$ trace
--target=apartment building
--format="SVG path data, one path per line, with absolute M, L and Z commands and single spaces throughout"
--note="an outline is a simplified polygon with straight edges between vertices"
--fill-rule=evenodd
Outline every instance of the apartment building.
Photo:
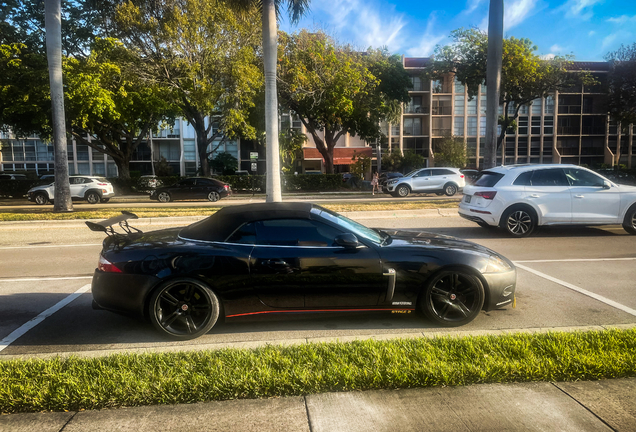
M 568 163 L 592 166 L 611 164 L 616 155 L 620 153 L 620 163 L 632 167 L 634 125 L 622 125 L 620 130 L 604 110 L 605 95 L 601 85 L 586 87 L 581 85 L 535 100 L 520 108 L 516 128 L 508 130 L 505 140 L 498 153 L 497 164 L 544 163 Z M 430 60 L 426 58 L 413 58 L 403 57 L 403 65 L 411 75 L 413 85 L 410 103 L 404 106 L 400 124 L 383 125 L 388 139 L 382 141 L 382 153 L 396 149 L 415 152 L 425 157 L 429 165 L 434 164 L 434 151 L 445 136 L 453 135 L 464 139 L 469 156 L 469 166 L 477 168 L 482 167 L 486 124 L 486 85 L 481 85 L 477 96 L 469 100 L 466 88 L 449 75 L 438 81 L 426 81 L 420 76 Z M 591 73 L 602 83 L 606 80 L 610 64 L 603 62 L 574 62 L 570 68 L 573 74 L 584 70 Z M 508 107 L 513 113 L 515 107 Z

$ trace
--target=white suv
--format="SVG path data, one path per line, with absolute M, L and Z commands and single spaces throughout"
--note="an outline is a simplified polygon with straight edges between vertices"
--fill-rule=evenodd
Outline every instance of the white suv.
M 82 199 L 91 204 L 104 203 L 109 201 L 115 194 L 112 184 L 106 179 L 102 177 L 90 176 L 69 176 L 71 199 Z M 28 200 L 34 202 L 39 205 L 43 205 L 54 200 L 54 184 L 52 181 L 50 184 L 38 186 L 31 188 L 28 192 Z
M 387 181 L 383 186 L 383 192 L 391 194 L 396 197 L 405 197 L 412 193 L 434 193 L 441 195 L 453 196 L 462 188 L 465 186 L 465 176 L 456 168 L 449 168 L 435 167 L 414 170 L 403 177 L 395 178 Z
M 499 226 L 515 237 L 523 237 L 531 234 L 538 225 L 595 225 L 622 224 L 625 230 L 631 234 L 636 234 L 636 187 L 616 184 L 588 169 L 573 165 L 549 164 L 551 165 L 523 165 L 501 166 L 483 171 L 480 177 L 471 185 L 465 187 L 463 198 L 459 206 L 459 215 L 484 227 Z

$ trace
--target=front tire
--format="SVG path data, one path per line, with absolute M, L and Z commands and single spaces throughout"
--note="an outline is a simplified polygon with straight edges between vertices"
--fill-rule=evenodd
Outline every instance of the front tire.
M 40 193 L 36 195 L 35 194 L 34 201 L 37 205 L 44 205 L 48 203 L 49 202 L 48 197 L 47 195 L 43 193 Z
M 171 195 L 167 192 L 160 192 L 157 197 L 158 201 L 163 203 L 167 203 L 171 201 Z
M 625 218 L 623 222 L 623 227 L 628 234 L 636 235 L 636 204 L 627 211 Z
M 507 233 L 513 237 L 525 237 L 530 235 L 535 229 L 537 225 L 537 219 L 534 212 L 525 207 L 514 207 L 509 209 L 503 214 L 500 225 Z
M 211 191 L 208 195 L 207 197 L 209 201 L 214 202 L 218 201 L 220 199 L 220 195 L 219 193 L 215 191 Z
M 457 193 L 458 189 L 456 185 L 451 183 L 449 183 L 444 186 L 444 192 L 446 196 L 453 196 Z
M 179 340 L 190 340 L 206 334 L 217 322 L 220 312 L 220 303 L 213 291 L 206 285 L 196 280 L 187 278 L 179 278 L 163 283 L 153 292 L 149 304 L 149 317 L 154 327 L 162 334 L 172 339 Z
M 96 192 L 90 192 L 86 195 L 86 199 L 89 204 L 97 204 L 99 203 L 101 199 L 100 195 Z
M 485 291 L 480 279 L 473 275 L 461 270 L 449 270 L 440 272 L 430 280 L 423 293 L 420 303 L 420 308 L 426 317 L 438 324 L 447 327 L 455 327 L 464 325 L 474 320 L 481 310 L 485 300 Z
M 396 191 L 396 195 L 399 197 L 405 198 L 406 197 L 410 194 L 410 188 L 406 185 L 401 185 L 397 187 Z

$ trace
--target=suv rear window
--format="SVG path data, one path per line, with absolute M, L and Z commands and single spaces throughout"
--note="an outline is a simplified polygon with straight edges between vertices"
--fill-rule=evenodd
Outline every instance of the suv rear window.
M 504 177 L 504 174 L 486 171 L 483 171 L 479 177 L 477 178 L 473 184 L 473 186 L 488 187 L 493 187 L 497 184 L 500 179 Z

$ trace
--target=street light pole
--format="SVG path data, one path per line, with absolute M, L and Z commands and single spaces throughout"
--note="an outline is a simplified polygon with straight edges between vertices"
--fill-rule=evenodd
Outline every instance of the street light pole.
M 487 169 L 496 166 L 498 113 L 501 78 L 503 43 L 503 17 L 504 7 L 503 0 L 490 0 L 488 32 L 487 69 L 486 77 L 487 93 L 486 128 L 486 139 L 484 151 L 484 159 L 482 168 Z M 502 162 L 504 156 L 502 151 Z

